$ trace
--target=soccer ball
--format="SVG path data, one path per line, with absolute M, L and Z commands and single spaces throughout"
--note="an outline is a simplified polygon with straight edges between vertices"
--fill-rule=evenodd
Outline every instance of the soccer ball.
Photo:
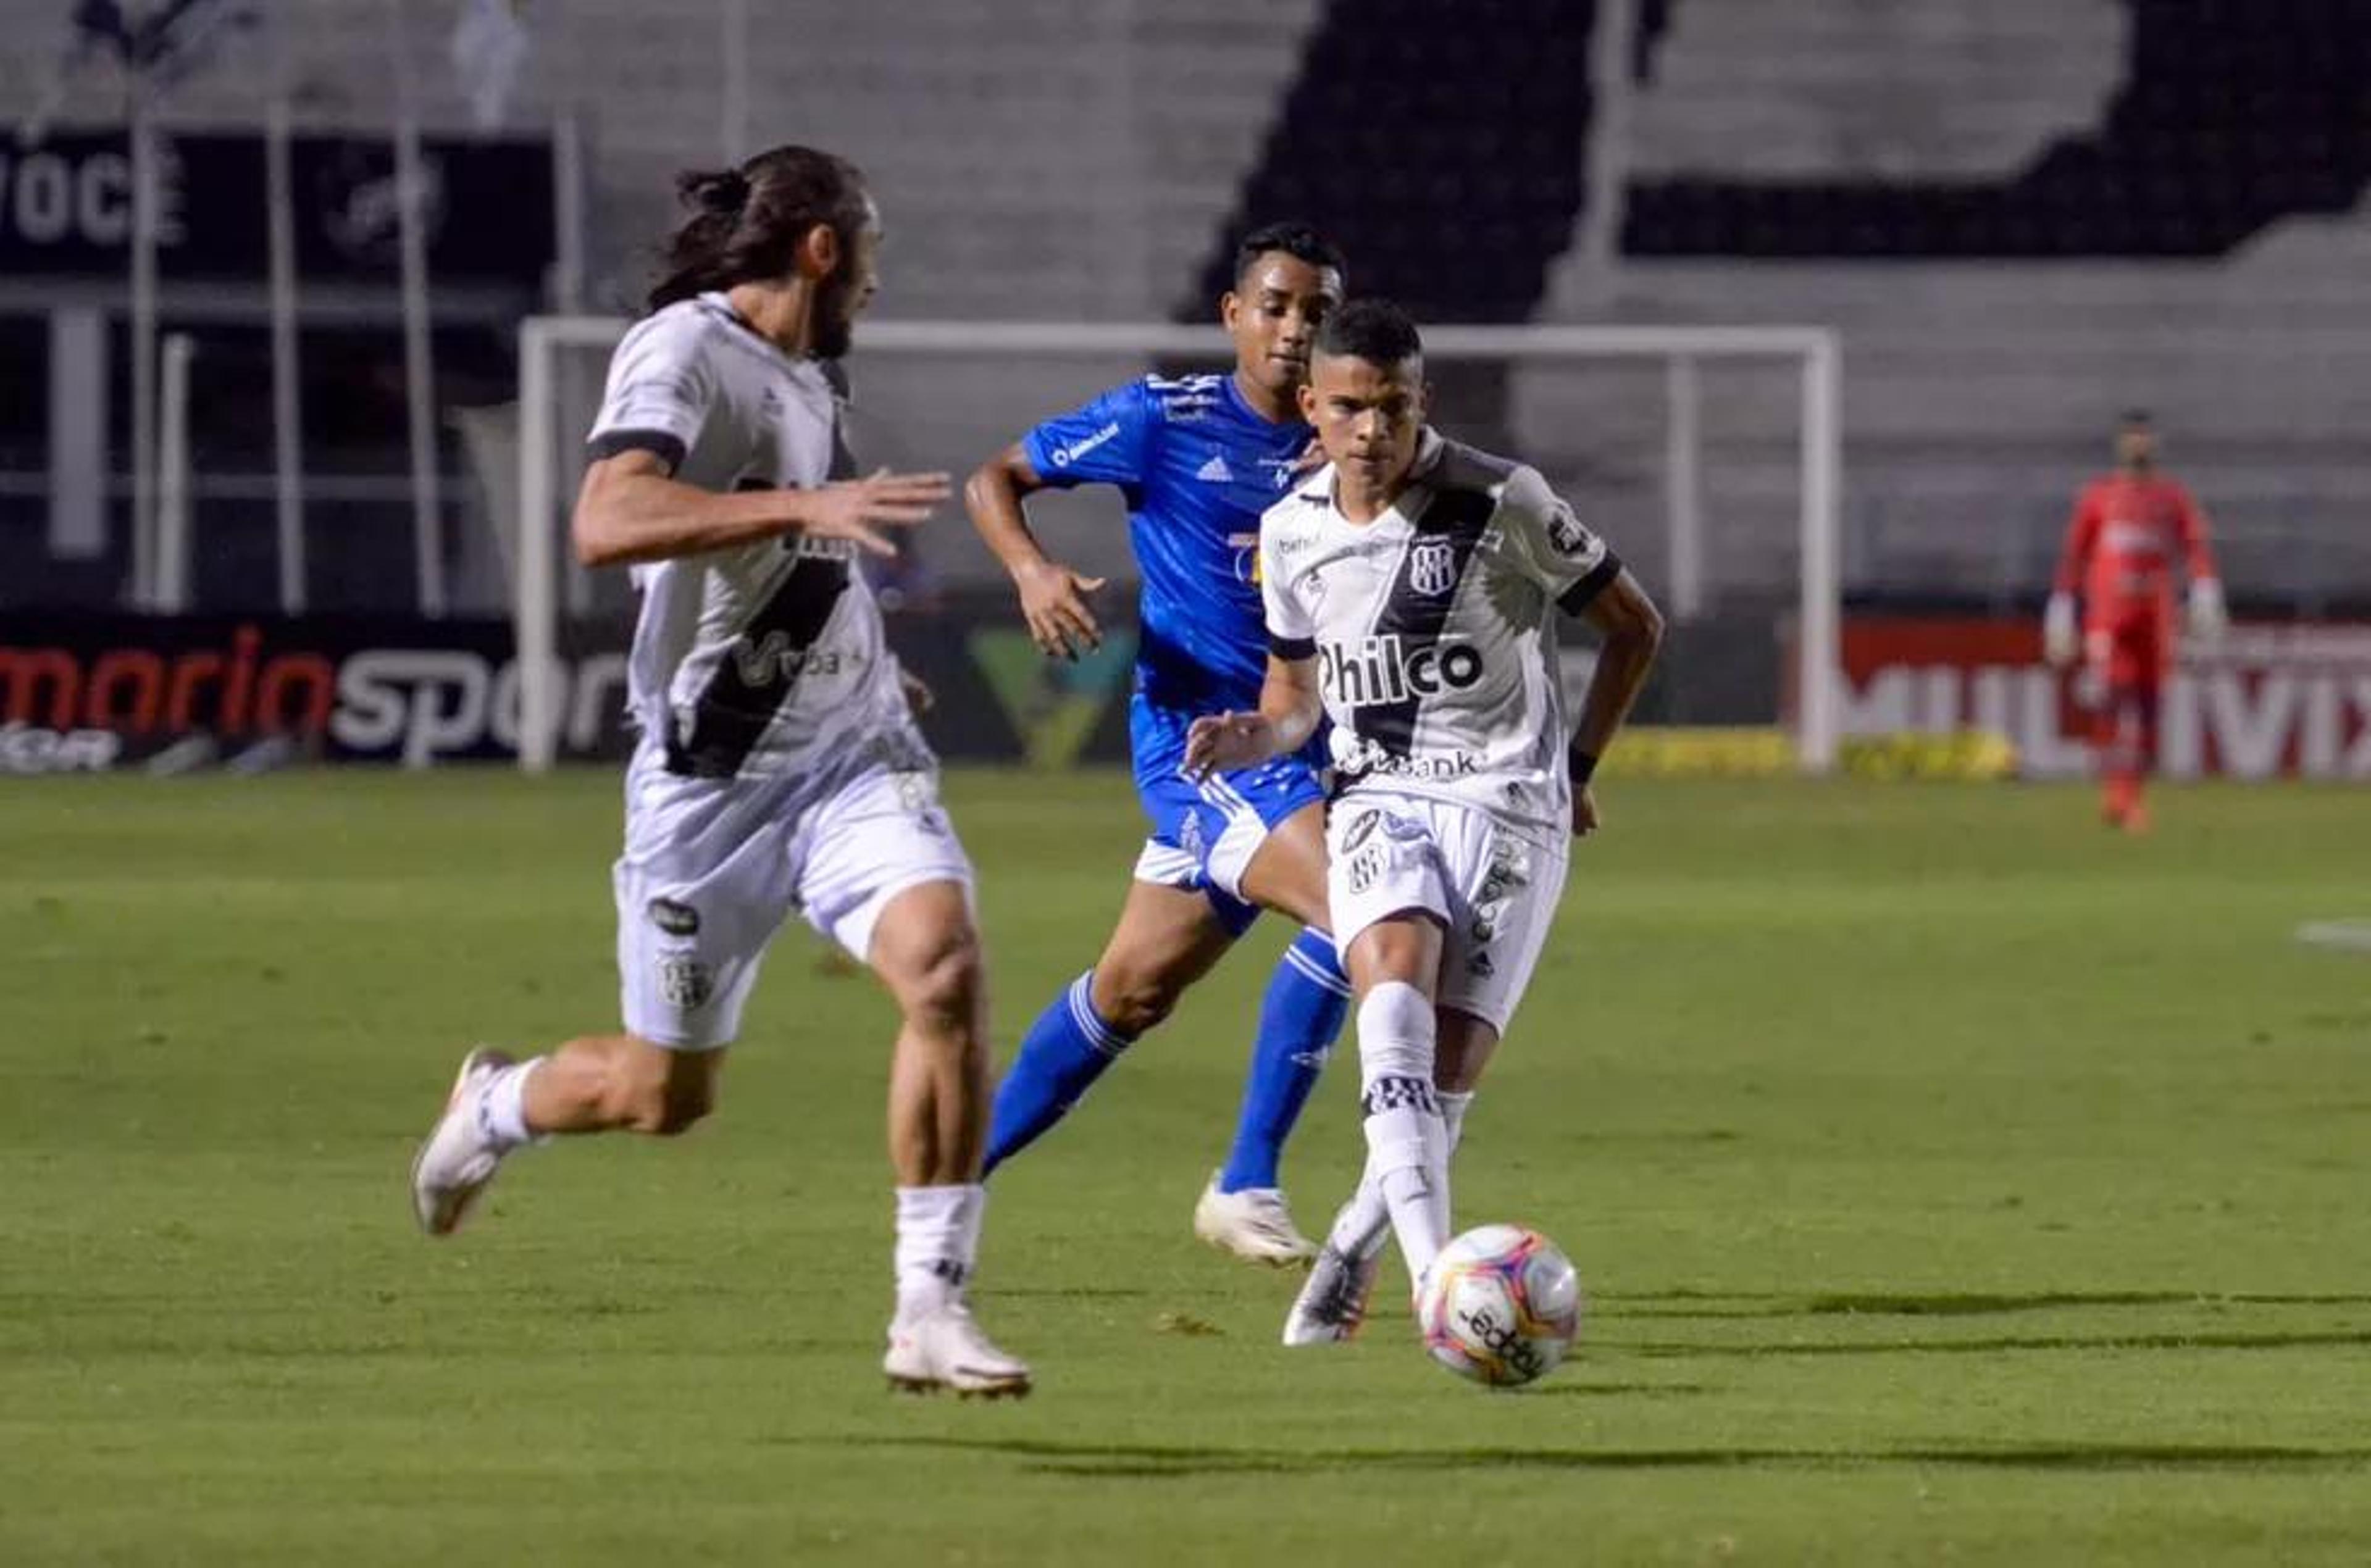
M 1418 1320 L 1428 1353 L 1460 1377 L 1496 1387 L 1516 1387 L 1544 1377 L 1563 1360 L 1579 1330 L 1581 1309 L 1580 1290 L 1573 1264 L 1551 1240 L 1524 1227 L 1498 1223 L 1471 1229 L 1452 1240 L 1438 1256 L 1426 1277 L 1417 1304 Z

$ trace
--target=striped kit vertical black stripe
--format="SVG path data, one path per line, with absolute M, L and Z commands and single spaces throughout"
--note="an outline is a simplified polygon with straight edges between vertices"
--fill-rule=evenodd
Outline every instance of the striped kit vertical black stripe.
M 1495 498 L 1484 490 L 1452 489 L 1439 491 L 1413 525 L 1413 536 L 1402 558 L 1373 627 L 1376 640 L 1395 636 L 1402 664 L 1438 644 L 1479 541 L 1496 509 Z M 1423 695 L 1413 691 L 1398 700 L 1359 708 L 1353 726 L 1356 734 L 1393 756 L 1409 756 Z
M 850 582 L 853 566 L 850 556 L 802 555 L 723 656 L 696 702 L 688 732 L 668 736 L 666 757 L 669 771 L 696 778 L 734 778 L 781 709 L 794 698 L 807 653 L 820 638 Z M 797 549 L 800 540 L 793 535 L 783 541 L 785 549 Z M 745 480 L 737 490 L 770 488 Z

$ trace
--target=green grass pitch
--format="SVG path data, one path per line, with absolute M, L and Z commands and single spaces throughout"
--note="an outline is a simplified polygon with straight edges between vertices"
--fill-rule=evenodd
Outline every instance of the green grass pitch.
M 1539 1225 L 1578 1260 L 1592 1307 L 1575 1360 L 1533 1391 L 1492 1396 L 1436 1371 L 1388 1310 L 1345 1351 L 1285 1353 L 1275 1337 L 1294 1282 L 1225 1261 L 1190 1240 L 1189 1205 L 1225 1145 L 1254 1006 L 1282 928 L 1264 928 L 1051 1139 L 995 1183 L 982 1313 L 1041 1375 L 1024 1405 L 893 1399 L 877 1374 L 890 1210 L 879 1132 L 887 1007 L 867 981 L 823 978 L 795 936 L 763 977 L 715 1119 L 681 1142 L 584 1141 L 517 1158 L 468 1232 L 440 1245 L 411 1231 L 405 1166 L 467 1042 L 527 1045 L 615 1020 L 608 892 L 617 779 L 455 773 L 8 783 L 0 821 L 0 1562 L 148 1564 L 1492 1562 L 2078 1564 L 2371 1562 L 2371 959 L 2298 944 L 2300 922 L 2371 915 L 2371 802 L 2357 791 L 2193 788 L 2163 794 L 2154 837 L 2103 835 L 2082 791 L 2005 787 L 1608 783 L 1608 834 L 1581 847 L 1550 954 L 1470 1122 L 1457 1213 Z M 1100 942 L 1141 830 L 1119 777 L 963 773 L 949 794 L 981 876 L 1003 1057 L 1019 1027 Z M 1321 1224 L 1354 1177 L 1360 1148 L 1347 1059 L 1322 1088 L 1286 1171 L 1304 1222 Z

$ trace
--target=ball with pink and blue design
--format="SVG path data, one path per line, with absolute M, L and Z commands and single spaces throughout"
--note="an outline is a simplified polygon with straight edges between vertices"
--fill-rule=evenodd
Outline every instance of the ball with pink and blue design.
M 1560 1365 L 1578 1333 L 1583 1302 L 1573 1263 L 1554 1243 L 1536 1231 L 1512 1224 L 1493 1224 L 1467 1230 L 1444 1247 L 1427 1275 L 1418 1300 L 1418 1320 L 1428 1351 L 1438 1362 L 1461 1377 L 1493 1387 L 1509 1388 L 1532 1382 Z

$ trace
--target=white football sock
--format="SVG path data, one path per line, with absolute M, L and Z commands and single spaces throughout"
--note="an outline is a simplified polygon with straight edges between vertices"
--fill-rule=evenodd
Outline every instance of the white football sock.
M 538 1136 L 524 1121 L 523 1094 L 527 1078 L 546 1058 L 538 1056 L 504 1069 L 496 1074 L 484 1091 L 480 1101 L 479 1117 L 480 1129 L 497 1148 L 506 1151 L 535 1142 Z
M 902 1186 L 896 1189 L 896 1219 L 894 1263 L 896 1285 L 896 1316 L 901 1320 L 923 1315 L 959 1301 L 974 1269 L 986 1200 L 985 1187 L 972 1183 L 939 1186 Z
M 1356 1192 L 1337 1214 L 1328 1233 L 1327 1245 L 1345 1257 L 1363 1259 L 1380 1251 L 1390 1236 L 1390 1213 L 1378 1184 L 1363 1176 Z M 1462 1140 L 1462 1126 L 1475 1094 L 1472 1090 L 1455 1093 L 1435 1092 L 1446 1131 L 1448 1150 L 1452 1158 Z
M 1449 1237 L 1448 1141 L 1434 1088 L 1436 1022 L 1432 1005 L 1413 985 L 1388 981 L 1372 988 L 1359 1005 L 1358 1018 L 1365 1134 L 1369 1149 L 1368 1178 L 1381 1193 L 1413 1281 L 1419 1280 Z

